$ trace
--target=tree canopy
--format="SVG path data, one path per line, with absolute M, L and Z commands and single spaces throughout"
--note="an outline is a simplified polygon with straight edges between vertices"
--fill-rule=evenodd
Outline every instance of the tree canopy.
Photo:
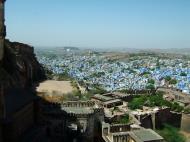
M 149 78 L 148 83 L 153 84 L 155 84 L 155 80 L 154 79 L 150 79 Z
M 170 81 L 171 79 L 171 77 L 170 76 L 166 76 L 164 79 L 167 81 Z
M 185 72 L 181 72 L 180 76 L 187 76 L 187 74 Z
M 158 106 L 166 106 L 170 108 L 171 108 L 172 111 L 181 112 L 184 110 L 184 107 L 180 106 L 178 103 L 174 102 L 174 103 L 163 99 L 163 95 L 161 93 L 157 92 L 156 94 L 152 95 L 147 95 L 137 96 L 133 98 L 131 102 L 130 101 L 128 105 L 129 107 L 129 108 L 133 110 L 134 109 L 142 109 L 143 106 L 153 107 Z

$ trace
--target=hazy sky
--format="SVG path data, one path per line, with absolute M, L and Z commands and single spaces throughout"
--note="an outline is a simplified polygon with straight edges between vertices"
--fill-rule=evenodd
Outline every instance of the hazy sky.
M 7 0 L 6 5 L 6 14 L 7 38 L 13 41 L 18 41 L 30 44 L 34 46 L 46 46 L 50 47 L 61 46 L 96 47 L 100 48 L 109 47 L 148 48 L 190 48 L 190 0 Z

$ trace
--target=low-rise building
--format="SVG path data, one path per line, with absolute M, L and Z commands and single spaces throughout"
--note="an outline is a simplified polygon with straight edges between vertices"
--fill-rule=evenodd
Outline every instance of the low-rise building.
M 164 142 L 164 139 L 158 134 L 152 130 L 150 129 L 145 129 L 137 125 L 136 127 L 135 125 L 135 130 L 133 125 L 124 124 L 116 125 L 112 125 L 103 122 L 102 125 L 102 136 L 104 141 L 107 142 Z

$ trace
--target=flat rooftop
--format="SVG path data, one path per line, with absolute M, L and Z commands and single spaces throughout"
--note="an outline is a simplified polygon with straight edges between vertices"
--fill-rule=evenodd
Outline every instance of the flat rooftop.
M 130 95 L 128 94 L 126 94 L 118 92 L 114 92 L 112 93 L 108 93 L 103 95 L 108 96 L 121 97 L 125 97 Z
M 104 105 L 105 103 L 105 105 L 114 103 L 119 102 L 123 102 L 119 99 L 113 99 L 115 100 L 110 100 L 103 103 Z
M 94 113 L 94 112 L 93 108 L 87 107 L 80 107 L 82 108 L 78 107 L 62 107 L 61 109 L 67 113 L 70 114 L 68 113 L 79 114 L 90 114 Z
M 158 134 L 152 130 L 150 129 L 139 129 L 141 130 L 132 131 L 130 134 L 130 136 L 138 142 L 155 141 L 156 140 L 163 140 L 163 138 Z
M 108 101 L 114 99 L 111 97 L 105 96 L 103 95 L 97 94 L 95 95 L 91 98 L 97 99 L 101 101 Z

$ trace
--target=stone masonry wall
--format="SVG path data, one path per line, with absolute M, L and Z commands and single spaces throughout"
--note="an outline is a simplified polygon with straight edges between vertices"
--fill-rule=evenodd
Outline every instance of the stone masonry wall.
M 4 22 L 5 21 L 4 18 L 4 0 L 0 0 L 0 62 L 3 58 L 4 54 L 4 41 L 6 33 Z

